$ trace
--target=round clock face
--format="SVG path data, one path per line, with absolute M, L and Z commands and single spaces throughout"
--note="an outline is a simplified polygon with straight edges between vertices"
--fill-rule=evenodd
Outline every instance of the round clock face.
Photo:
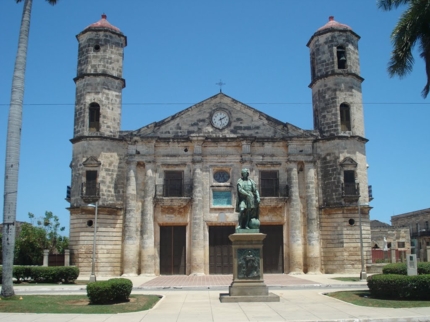
M 212 116 L 212 123 L 216 128 L 221 129 L 225 128 L 229 123 L 229 116 L 225 111 L 219 110 L 218 109 Z
M 213 176 L 215 181 L 222 183 L 227 182 L 230 178 L 230 176 L 228 172 L 222 170 L 220 171 L 215 172 Z

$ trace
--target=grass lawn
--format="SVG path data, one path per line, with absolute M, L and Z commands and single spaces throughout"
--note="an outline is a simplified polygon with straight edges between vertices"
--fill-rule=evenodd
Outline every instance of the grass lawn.
M 360 278 L 358 277 L 335 277 L 337 278 L 332 278 L 332 279 L 341 281 L 350 282 L 356 282 L 360 281 Z
M 153 307 L 161 297 L 154 295 L 130 295 L 130 300 L 127 302 L 103 305 L 90 305 L 87 295 L 24 295 L 20 296 L 15 296 L 8 298 L 0 297 L 0 312 L 27 313 L 64 313 L 87 314 L 104 314 L 133 312 L 147 310 Z
M 362 306 L 372 307 L 391 308 L 401 308 L 424 307 L 430 307 L 430 301 L 419 301 L 397 300 L 389 300 L 370 298 L 370 291 L 341 291 L 339 292 L 327 293 L 326 295 L 355 305 Z

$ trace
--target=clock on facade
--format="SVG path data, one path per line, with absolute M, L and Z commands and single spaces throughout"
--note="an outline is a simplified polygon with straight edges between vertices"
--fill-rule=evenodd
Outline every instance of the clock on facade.
M 216 110 L 212 116 L 212 123 L 215 128 L 222 129 L 226 127 L 229 123 L 230 119 L 228 114 L 226 111 L 220 110 Z
M 218 182 L 219 183 L 223 183 L 227 182 L 230 178 L 229 172 L 222 170 L 215 172 L 213 176 L 214 180 Z

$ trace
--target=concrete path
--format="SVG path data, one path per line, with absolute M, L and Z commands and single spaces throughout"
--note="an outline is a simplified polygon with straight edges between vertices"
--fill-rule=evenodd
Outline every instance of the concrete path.
M 112 322 L 157 321 L 155 322 L 174 321 L 200 322 L 207 321 L 333 321 L 353 322 L 382 321 L 430 321 L 430 308 L 394 309 L 360 307 L 339 301 L 322 294 L 343 289 L 366 289 L 366 282 L 340 282 L 331 278 L 339 275 L 298 275 L 293 276 L 277 274 L 275 275 L 265 275 L 265 283 L 269 285 L 270 291 L 280 296 L 281 301 L 272 303 L 220 303 L 219 294 L 228 292 L 228 286 L 232 281 L 232 276 L 189 276 L 127 277 L 133 281 L 134 288 L 132 294 L 157 294 L 163 297 L 153 309 L 141 312 L 122 314 L 94 314 L 90 315 L 68 314 L 38 314 L 0 313 L 0 322 L 78 322 L 82 321 L 91 322 L 105 321 Z M 85 286 L 75 285 L 57 285 L 52 287 L 22 286 L 15 287 L 16 293 L 20 295 L 31 294 L 50 294 L 85 293 Z

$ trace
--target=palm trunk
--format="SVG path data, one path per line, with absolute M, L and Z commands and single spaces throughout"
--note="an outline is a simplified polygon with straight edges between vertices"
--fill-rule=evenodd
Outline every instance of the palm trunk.
M 29 34 L 32 0 L 25 0 L 21 22 L 18 47 L 13 76 L 10 108 L 9 112 L 7 136 L 4 189 L 3 228 L 2 246 L 3 248 L 3 260 L 2 283 L 1 295 L 5 297 L 9 297 L 14 295 L 13 283 L 12 279 L 16 226 L 16 213 L 20 151 L 22 116 L 26 62 L 27 50 Z

